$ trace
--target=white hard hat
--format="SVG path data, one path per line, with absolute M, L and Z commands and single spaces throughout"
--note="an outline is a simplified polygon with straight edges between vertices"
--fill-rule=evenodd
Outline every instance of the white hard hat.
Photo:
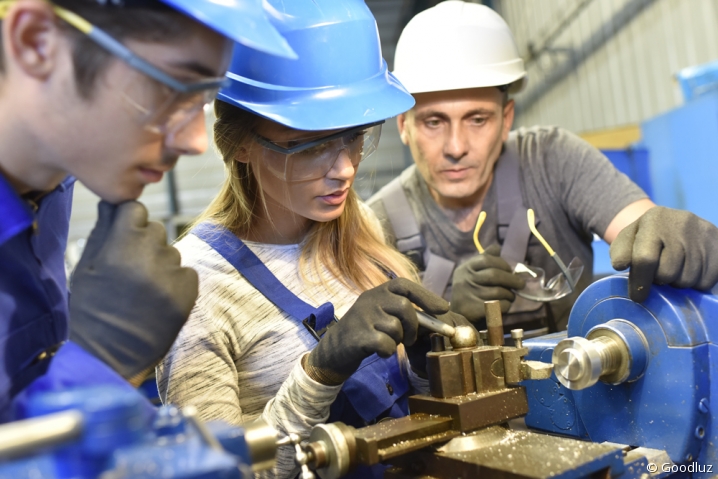
M 510 92 L 520 91 L 524 86 L 526 74 L 523 61 L 519 55 L 517 46 L 509 27 L 500 15 L 490 8 L 483 5 L 456 0 L 447 0 L 416 15 L 405 27 L 399 39 L 395 54 L 394 74 L 410 93 L 416 93 L 506 85 L 511 84 Z

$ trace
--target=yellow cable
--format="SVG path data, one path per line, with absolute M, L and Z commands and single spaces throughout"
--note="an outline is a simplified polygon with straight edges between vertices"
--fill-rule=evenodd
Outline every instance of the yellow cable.
M 16 3 L 17 0 L 1 0 L 0 3 L 0 19 L 5 17 L 11 6 Z
M 480 254 L 484 254 L 484 249 L 481 245 L 479 241 L 479 232 L 486 218 L 486 211 L 481 211 L 477 220 L 473 235 L 473 239 L 476 247 Z
M 542 244 L 552 257 L 555 253 L 554 251 L 538 231 L 535 225 L 535 215 L 533 209 L 528 209 L 527 214 L 528 224 L 531 231 Z
M 80 31 L 85 34 L 89 34 L 94 27 L 91 23 L 74 13 L 58 6 L 54 5 L 49 1 L 56 15 Z M 17 2 L 17 0 L 0 0 L 0 19 L 5 18 L 11 6 Z
M 76 28 L 81 32 L 87 35 L 89 35 L 93 28 L 93 25 L 83 18 L 72 12 L 68 10 L 62 8 L 58 6 L 53 5 L 53 9 L 56 15 L 65 21 L 72 26 Z

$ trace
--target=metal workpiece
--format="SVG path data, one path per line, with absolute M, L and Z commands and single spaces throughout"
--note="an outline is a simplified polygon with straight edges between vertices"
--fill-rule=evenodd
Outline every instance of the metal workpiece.
M 554 368 L 553 364 L 545 363 L 538 361 L 530 361 L 523 359 L 528 353 L 528 348 L 501 348 L 501 355 L 503 360 L 501 363 L 495 362 L 492 372 L 499 373 L 500 371 L 506 385 L 515 386 L 526 380 L 541 380 L 550 378 Z M 499 369 L 502 365 L 503 369 Z
M 499 425 L 454 438 L 436 451 L 422 450 L 391 461 L 393 467 L 384 474 L 385 479 L 433 478 L 440 479 L 465 479 L 482 477 L 541 478 L 561 477 L 568 479 L 583 477 L 609 477 L 624 470 L 623 453 L 621 449 L 612 445 L 598 444 L 525 431 L 515 431 Z
M 545 363 L 540 361 L 524 360 L 521 364 L 521 374 L 522 380 L 545 380 L 550 378 L 554 369 L 554 364 Z
M 495 300 L 484 302 L 486 316 L 488 336 L 488 345 L 493 346 L 504 346 L 503 323 L 500 302 L 501 301 Z
M 595 384 L 602 373 L 602 365 L 601 354 L 597 351 L 600 346 L 584 338 L 577 337 L 562 340 L 553 351 L 552 360 L 556 376 L 565 387 L 574 390 L 579 390 L 587 388 Z
M 617 384 L 636 379 L 642 375 L 646 368 L 648 355 L 648 344 L 642 333 L 633 324 L 623 320 L 612 320 L 590 330 L 586 338 L 576 337 L 565 339 L 559 342 L 552 355 L 552 360 L 557 378 L 566 388 L 580 390 L 593 386 L 599 380 L 611 384 Z
M 514 343 L 514 347 L 518 348 L 522 348 L 523 346 L 524 329 L 512 329 L 510 333 L 511 333 L 511 337 Z

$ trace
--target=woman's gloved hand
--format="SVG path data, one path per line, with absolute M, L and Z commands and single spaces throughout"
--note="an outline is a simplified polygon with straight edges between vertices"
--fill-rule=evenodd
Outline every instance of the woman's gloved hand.
M 718 228 L 711 223 L 687 211 L 655 206 L 646 212 L 637 220 L 623 229 L 611 245 L 610 254 L 613 267 L 617 270 L 624 270 L 630 267 L 629 278 L 629 296 L 633 301 L 642 302 L 648 298 L 652 283 L 669 285 L 679 288 L 695 288 L 701 290 L 709 290 L 718 282 Z
M 398 344 L 412 345 L 417 339 L 418 325 L 415 305 L 432 315 L 438 316 L 448 312 L 449 306 L 445 300 L 425 289 L 421 285 L 402 278 L 396 278 L 361 294 L 355 303 L 335 325 L 328 329 L 315 348 L 303 358 L 303 366 L 308 375 L 316 381 L 326 385 L 337 385 L 342 383 L 356 371 L 364 359 L 375 353 L 382 357 L 388 357 L 395 353 Z
M 512 269 L 506 261 L 500 257 L 500 246 L 495 244 L 487 248 L 483 254 L 479 254 L 458 266 L 453 273 L 451 300 L 451 310 L 460 314 L 474 324 L 485 319 L 484 301 L 500 300 L 502 314 L 506 313 L 515 299 L 515 295 L 512 289 L 522 289 L 525 285 L 525 281 L 517 275 L 512 273 Z
M 132 201 L 114 205 L 102 201 L 98 206 L 99 217 L 71 280 L 70 317 L 70 339 L 101 360 L 134 384 L 141 381 L 142 374 L 154 367 L 168 351 L 188 317 L 198 294 L 198 275 L 192 268 L 181 267 L 179 251 L 167 244 L 165 229 L 160 223 L 148 222 L 148 212 L 140 202 Z

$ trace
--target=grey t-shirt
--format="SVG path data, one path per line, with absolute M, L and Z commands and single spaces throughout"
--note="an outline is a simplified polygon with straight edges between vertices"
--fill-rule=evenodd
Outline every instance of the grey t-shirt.
M 593 274 L 593 254 L 591 244 L 594 232 L 602 236 L 613 218 L 626 206 L 648 196 L 625 175 L 616 170 L 604 155 L 574 134 L 560 128 L 536 126 L 529 128 L 521 128 L 511 133 L 507 142 L 516 142 L 520 160 L 520 185 L 524 205 L 535 210 L 540 232 L 567 265 L 576 256 L 586 265 L 576 291 L 565 298 L 550 304 L 559 329 L 565 329 L 571 307 L 580 293 L 591 283 Z M 394 180 L 401 182 L 425 242 L 432 252 L 459 264 L 476 254 L 471 232 L 461 232 L 443 212 L 432 197 L 425 181 L 413 164 L 401 177 Z M 493 181 L 482 204 L 487 217 L 480 234 L 480 242 L 485 248 L 498 242 L 497 231 L 497 184 Z M 529 242 L 526 264 L 543 268 L 548 278 L 560 273 L 559 268 L 533 234 Z M 367 201 L 382 222 L 388 238 L 394 238 L 393 229 L 387 218 L 380 191 Z

